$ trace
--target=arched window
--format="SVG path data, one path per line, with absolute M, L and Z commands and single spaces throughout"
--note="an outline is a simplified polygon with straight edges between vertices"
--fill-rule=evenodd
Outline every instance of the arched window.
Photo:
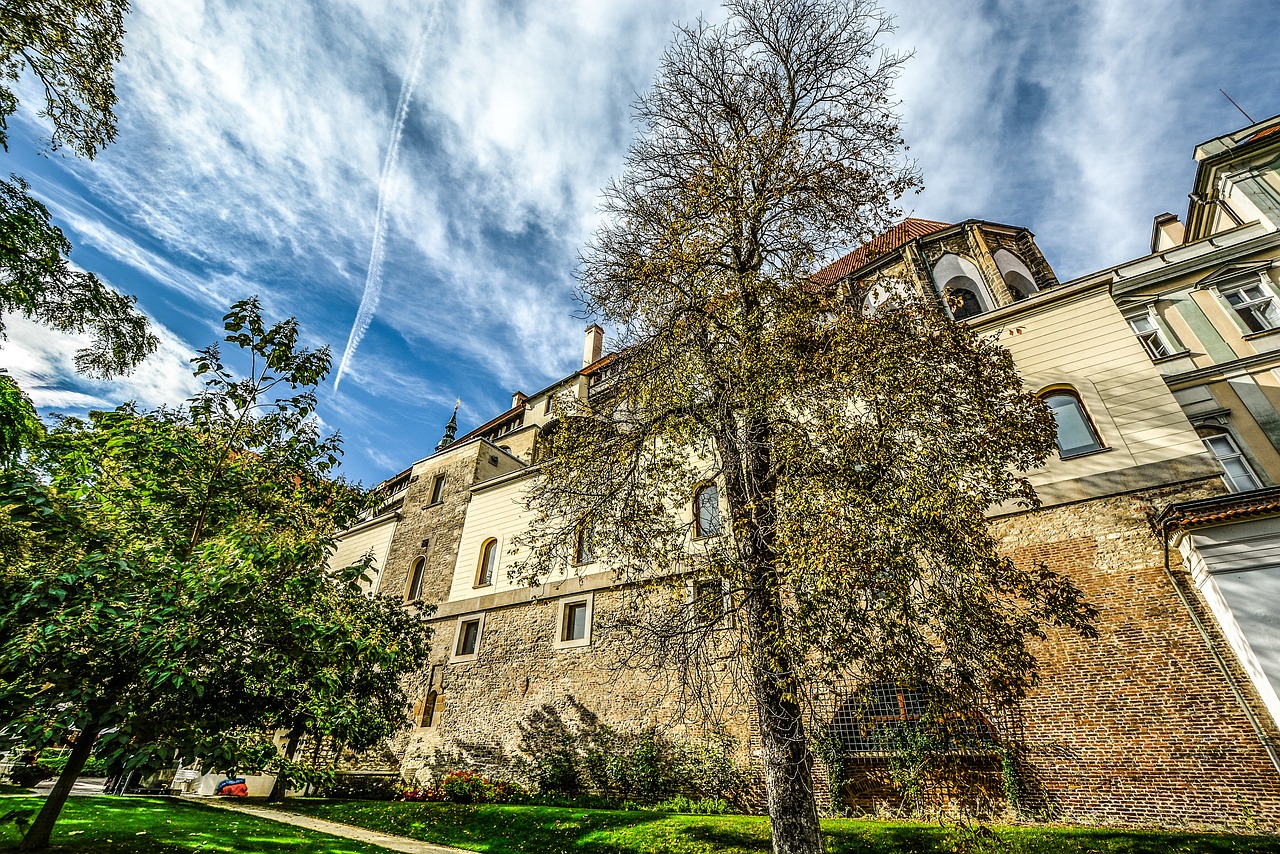
M 477 574 L 476 587 L 492 585 L 498 557 L 497 539 L 491 538 L 484 542 L 481 548 L 479 564 Z
M 1008 288 L 1013 299 L 1017 301 L 1025 298 L 1035 293 L 1039 290 L 1035 283 L 1034 276 L 1018 256 L 1004 249 L 999 249 L 994 254 L 994 260 Z
M 976 265 L 969 259 L 953 253 L 949 253 L 939 258 L 933 268 L 934 281 L 950 315 L 957 320 L 968 318 L 995 309 L 995 304 Z
M 594 527 L 592 523 L 585 522 L 579 525 L 575 533 L 574 550 L 574 563 L 579 564 L 586 564 L 594 561 Z
M 1262 484 L 1232 436 L 1223 427 L 1197 427 L 1197 431 L 1208 450 L 1213 454 L 1223 468 L 1227 485 L 1232 492 L 1241 492 L 1261 488 Z
M 694 495 L 694 511 L 695 537 L 708 537 L 720 534 L 722 530 L 722 520 L 720 509 L 717 486 L 713 484 L 706 484 L 699 488 Z
M 434 722 L 436 707 L 438 699 L 438 693 L 433 690 L 428 693 L 424 701 L 422 714 L 419 722 L 419 726 L 424 727 L 431 727 Z
M 411 573 L 406 595 L 406 601 L 416 601 L 421 599 L 423 582 L 425 573 L 425 557 L 419 557 L 414 563 Z
M 1103 445 L 1077 394 L 1073 390 L 1059 389 L 1043 393 L 1041 397 L 1053 414 L 1057 427 L 1057 441 L 1060 458 L 1064 459 L 1103 449 Z
M 971 281 L 964 277 L 957 277 L 948 283 L 946 290 L 950 310 L 955 320 L 961 320 L 981 314 L 984 310 L 978 296 L 971 286 Z

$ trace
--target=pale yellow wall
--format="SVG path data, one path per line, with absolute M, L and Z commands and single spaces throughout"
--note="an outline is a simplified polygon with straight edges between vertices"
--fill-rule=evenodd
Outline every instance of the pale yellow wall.
M 525 509 L 523 501 L 524 491 L 529 481 L 529 477 L 517 477 L 475 492 L 471 498 L 463 528 L 448 600 L 455 601 L 521 587 L 507 578 L 511 567 L 519 558 L 515 539 L 533 521 L 534 513 Z M 482 544 L 491 537 L 496 538 L 499 558 L 494 574 L 494 584 L 480 588 L 475 585 Z
M 1031 476 L 1036 486 L 1204 454 L 1204 447 L 1163 380 L 1103 285 L 1056 300 L 1032 300 L 1016 314 L 1002 314 L 1001 325 L 993 327 L 977 322 L 978 330 L 998 334 L 998 341 L 1010 351 L 1028 387 L 1035 392 L 1058 383 L 1072 386 L 1079 394 L 1103 442 L 1110 450 L 1067 460 L 1052 458 L 1046 467 Z
M 381 521 L 345 534 L 338 540 L 329 558 L 328 565 L 330 569 L 337 570 L 359 562 L 366 553 L 373 552 L 374 560 L 370 574 L 370 581 L 361 585 L 366 591 L 376 591 L 381 572 L 386 567 L 386 559 L 396 528 L 399 516 L 393 512 Z

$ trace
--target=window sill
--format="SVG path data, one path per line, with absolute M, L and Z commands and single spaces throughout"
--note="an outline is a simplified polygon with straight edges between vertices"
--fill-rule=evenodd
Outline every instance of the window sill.
M 1189 349 L 1185 349 L 1162 357 L 1151 359 L 1152 363 L 1157 365 L 1177 360 L 1191 355 L 1191 351 Z
M 1059 459 L 1065 461 L 1074 460 L 1111 451 L 1114 449 L 1107 447 L 1100 448 L 1083 451 L 1075 452 L 1067 455 L 1059 454 Z
M 553 641 L 553 650 L 558 652 L 563 651 L 571 651 L 589 648 L 591 645 L 590 637 L 585 639 L 569 641 Z
M 693 535 L 692 540 L 696 542 L 714 539 L 723 535 L 723 532 L 715 532 L 717 533 L 703 534 L 697 534 Z
M 1242 339 L 1248 341 L 1273 335 L 1280 333 L 1280 327 L 1273 328 L 1256 332 L 1242 333 Z
M 483 583 L 477 583 L 473 585 L 473 589 L 478 589 L 491 588 L 494 586 L 493 582 L 487 582 Z

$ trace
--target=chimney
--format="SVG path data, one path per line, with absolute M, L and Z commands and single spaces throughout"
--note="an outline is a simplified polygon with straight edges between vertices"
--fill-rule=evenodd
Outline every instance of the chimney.
M 527 397 L 524 393 L 517 391 L 513 393 L 511 409 L 515 409 L 523 405 L 527 401 Z
M 583 361 L 584 368 L 601 358 L 602 353 L 604 330 L 595 323 L 585 329 L 585 343 Z
M 1185 239 L 1185 227 L 1174 214 L 1166 212 L 1154 217 L 1151 245 L 1152 253 L 1162 252 L 1184 244 Z

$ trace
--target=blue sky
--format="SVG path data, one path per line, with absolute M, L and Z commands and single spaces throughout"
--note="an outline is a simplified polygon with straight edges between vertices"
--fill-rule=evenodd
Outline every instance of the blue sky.
M 195 349 L 219 338 L 221 316 L 234 299 L 257 293 L 271 315 L 297 315 L 310 344 L 329 344 L 338 360 L 347 346 L 368 275 L 381 195 L 383 211 L 381 297 L 339 387 L 321 390 L 320 417 L 345 436 L 347 476 L 374 483 L 430 453 L 457 397 L 463 431 L 506 409 L 512 390 L 535 391 L 578 366 L 584 323 L 572 298 L 575 252 L 594 229 L 599 188 L 623 166 L 632 93 L 648 86 L 674 22 L 722 15 L 717 6 L 692 0 L 463 2 L 135 0 L 119 74 L 119 140 L 92 162 L 40 152 L 42 129 L 27 97 L 0 168 L 26 177 L 75 245 L 72 260 L 137 298 L 160 332 L 163 346 L 137 373 L 114 382 L 87 381 L 72 372 L 73 339 L 12 318 L 0 357 L 45 412 L 79 412 L 135 399 L 147 406 L 180 403 L 195 387 L 186 361 Z M 1247 123 L 1217 90 L 1223 87 L 1257 120 L 1280 112 L 1280 62 L 1272 38 L 1280 29 L 1280 5 L 1249 0 L 1064 2 L 993 0 L 885 0 L 898 25 L 888 46 L 914 52 L 898 85 L 905 136 L 924 175 L 925 192 L 902 201 L 907 214 L 949 221 L 975 217 L 1028 226 L 1063 280 L 1145 254 L 1153 215 L 1185 212 L 1194 144 Z M 393 169 L 385 169 L 399 101 L 423 44 Z

